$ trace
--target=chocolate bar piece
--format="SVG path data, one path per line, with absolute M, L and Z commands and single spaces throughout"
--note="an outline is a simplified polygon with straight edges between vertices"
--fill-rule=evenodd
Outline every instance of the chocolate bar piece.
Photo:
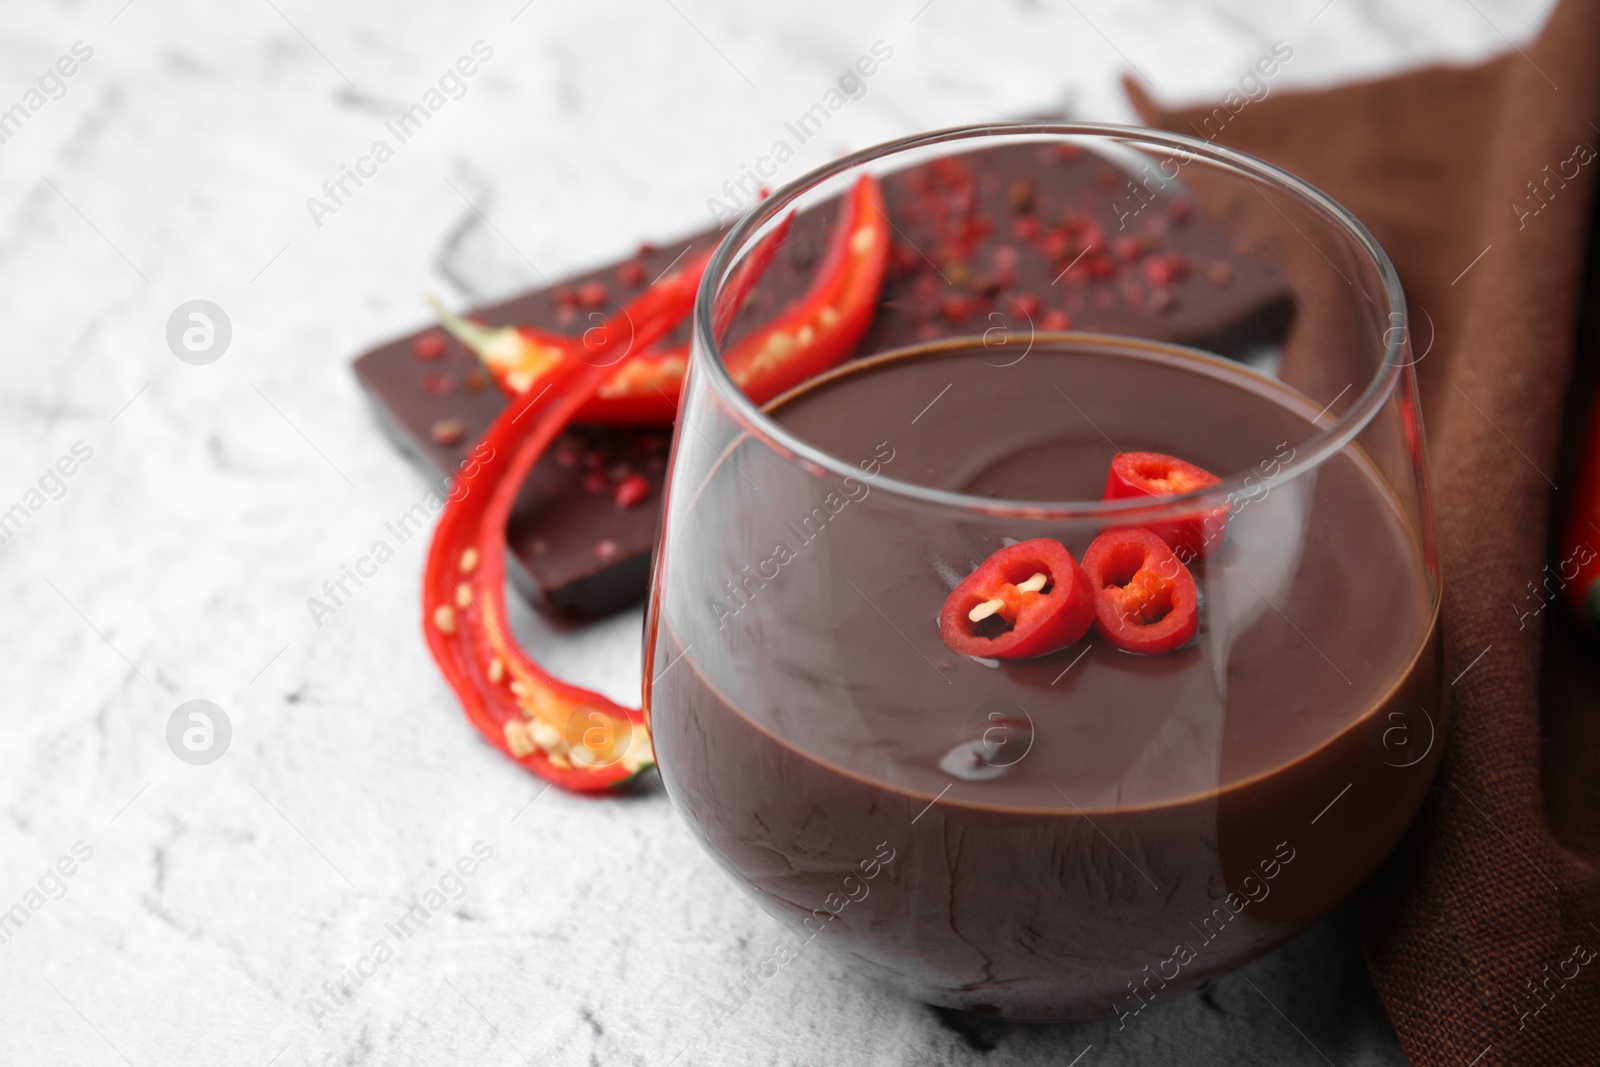
M 876 319 L 860 350 L 869 353 L 964 332 L 979 335 L 1001 326 L 1019 343 L 1034 329 L 1129 333 L 1240 358 L 1283 339 L 1294 309 L 1290 290 L 1276 267 L 1240 248 L 1204 220 L 1180 191 L 1155 193 L 1100 157 L 1056 147 L 1010 145 L 889 174 L 882 179 L 895 239 Z M 536 608 L 557 616 L 596 617 L 622 608 L 644 596 L 671 429 L 579 425 L 535 467 L 518 500 L 508 530 L 514 583 Z M 387 342 L 356 360 L 355 373 L 404 449 L 439 471 L 453 471 L 506 402 L 467 350 L 433 329 Z M 635 296 L 679 259 L 714 244 L 721 232 L 711 229 L 476 312 L 486 324 L 524 323 L 575 334 Z M 785 246 L 732 324 L 729 341 L 758 326 L 804 290 L 829 237 L 838 205 L 822 204 L 798 218 Z M 687 320 L 664 343 L 687 340 Z

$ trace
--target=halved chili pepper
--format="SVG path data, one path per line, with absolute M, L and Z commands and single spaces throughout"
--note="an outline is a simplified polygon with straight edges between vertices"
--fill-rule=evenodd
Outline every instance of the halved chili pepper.
M 537 366 L 535 377 L 492 424 L 478 452 L 488 452 L 455 488 L 435 530 L 424 577 L 424 629 L 430 651 L 475 726 L 496 746 L 531 770 L 563 787 L 583 792 L 618 789 L 653 763 L 643 713 L 550 676 L 511 639 L 504 598 L 505 528 L 518 490 L 535 462 L 571 420 L 585 411 L 616 370 L 634 360 L 632 350 L 648 351 L 683 316 L 682 290 L 702 267 L 697 264 L 653 287 L 613 318 Z M 772 257 L 752 255 L 728 286 L 735 310 Z M 866 328 L 842 312 L 835 320 L 840 329 Z M 837 348 L 840 359 L 849 349 L 831 336 L 821 341 Z
M 689 357 L 689 344 L 662 350 L 650 349 L 620 363 L 577 417 L 582 421 L 635 424 L 671 423 L 675 418 Z M 724 291 L 724 302 L 717 317 L 717 329 L 724 328 L 778 253 L 795 220 L 792 213 L 767 234 L 735 272 Z M 521 374 L 504 376 L 501 387 L 513 392 L 525 391 L 537 377 L 527 380 Z M 692 277 L 698 279 L 704 267 L 704 260 L 691 265 Z M 550 345 L 550 335 L 545 335 L 542 344 Z
M 731 375 L 753 401 L 763 403 L 838 363 L 854 347 L 871 322 L 888 260 L 889 226 L 878 181 L 868 174 L 858 181 L 836 224 L 829 249 L 810 289 L 775 321 L 733 347 L 725 358 Z M 578 414 L 581 421 L 620 423 L 666 423 L 674 420 L 688 360 L 688 345 L 661 350 L 636 346 Z M 488 328 L 438 309 L 442 325 L 478 355 L 503 391 L 515 396 L 540 386 L 549 369 L 581 343 L 578 339 L 525 326 Z M 739 266 L 724 291 L 716 311 L 716 330 L 723 330 L 785 241 L 795 217 L 782 219 Z M 708 254 L 698 257 L 682 275 L 690 283 L 680 310 L 686 315 Z
M 940 614 L 940 632 L 946 645 L 960 654 L 987 658 L 1029 658 L 1050 653 L 1082 639 L 1094 616 L 1094 592 L 1079 564 L 1060 542 L 1040 538 L 1009 545 L 994 553 L 950 593 Z
M 1153 452 L 1123 452 L 1113 458 L 1103 496 L 1105 500 L 1183 495 L 1221 484 L 1218 477 L 1195 465 L 1165 454 Z M 1147 525 L 1184 561 L 1208 558 L 1220 550 L 1224 542 L 1229 508 L 1221 506 L 1167 523 Z
M 1161 537 L 1145 528 L 1124 528 L 1101 533 L 1084 553 L 1083 568 L 1094 593 L 1094 620 L 1097 631 L 1117 648 L 1136 653 L 1157 653 L 1173 650 L 1187 643 L 1198 630 L 1197 589 L 1191 572 Z
M 480 459 L 454 486 L 434 533 L 424 574 L 424 630 L 429 649 L 474 726 L 492 743 L 532 771 L 566 788 L 584 792 L 616 789 L 654 763 L 642 712 L 618 705 L 602 695 L 551 677 L 512 640 L 505 604 L 505 530 L 513 502 L 530 468 L 612 372 L 611 358 L 624 343 L 649 345 L 667 332 L 678 317 L 671 298 L 675 277 L 664 293 L 648 292 L 584 339 L 584 345 L 551 364 L 538 391 L 517 395 L 491 426 L 479 448 Z
M 765 403 L 839 363 L 851 351 L 872 322 L 889 257 L 890 227 L 879 183 L 870 175 L 861 177 L 844 203 L 827 252 L 809 291 L 774 322 L 732 346 L 723 359 L 731 377 L 755 403 Z

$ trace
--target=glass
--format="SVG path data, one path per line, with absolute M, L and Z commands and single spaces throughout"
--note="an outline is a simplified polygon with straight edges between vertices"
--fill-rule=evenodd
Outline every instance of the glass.
M 1372 873 L 1412 820 L 1433 775 L 1446 722 L 1438 630 L 1439 598 L 1413 358 L 1403 295 L 1390 263 L 1360 223 L 1314 188 L 1253 158 L 1185 137 L 1124 127 L 1033 124 L 954 129 L 850 155 L 774 193 L 724 239 L 702 282 L 646 629 L 645 705 L 667 794 L 712 856 L 800 941 L 843 954 L 858 971 L 930 1003 L 1021 1019 L 1136 1013 L 1155 996 L 1257 958 L 1329 913 Z M 942 641 L 937 616 L 950 589 L 1004 543 L 1050 537 L 1079 558 L 1101 532 L 1136 525 L 1160 531 L 1200 523 L 1215 551 L 1189 562 L 1199 593 L 1199 634 L 1179 651 L 1135 656 L 1096 634 L 1045 658 L 1006 661 L 959 656 Z M 884 183 L 894 247 L 877 319 L 846 366 L 759 408 L 733 384 L 722 353 L 763 328 L 825 268 L 833 218 L 864 173 Z M 1120 450 L 1173 453 L 1220 476 L 1216 486 L 1179 497 L 1102 501 L 1110 458 Z M 784 245 L 752 295 L 727 308 L 730 280 L 765 236 Z

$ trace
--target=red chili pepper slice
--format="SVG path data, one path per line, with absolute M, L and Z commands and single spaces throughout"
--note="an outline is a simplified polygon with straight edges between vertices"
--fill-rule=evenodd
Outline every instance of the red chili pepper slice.
M 1184 495 L 1221 484 L 1218 477 L 1195 465 L 1165 454 L 1153 452 L 1124 452 L 1113 457 L 1103 497 L 1107 500 Z M 1229 508 L 1222 506 L 1168 523 L 1148 525 L 1184 562 L 1210 557 L 1220 550 L 1224 541 Z
M 1130 652 L 1150 654 L 1173 650 L 1187 643 L 1198 630 L 1197 589 L 1191 572 L 1161 537 L 1145 528 L 1124 528 L 1101 533 L 1084 553 L 1083 568 L 1094 592 L 1094 619 L 1097 631 L 1117 648 Z
M 1034 539 L 1000 548 L 955 588 L 945 602 L 940 617 L 940 634 L 948 647 L 963 655 L 993 658 L 1029 658 L 1056 651 L 1083 638 L 1094 616 L 1094 592 L 1082 568 L 1063 545 L 1050 539 Z

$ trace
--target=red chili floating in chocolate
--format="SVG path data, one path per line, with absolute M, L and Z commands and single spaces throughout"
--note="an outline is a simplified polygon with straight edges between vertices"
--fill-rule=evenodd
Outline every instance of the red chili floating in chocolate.
M 1092 542 L 1084 555 L 1083 568 L 1094 591 L 1094 620 L 1097 631 L 1118 649 L 1146 654 L 1170 651 L 1187 643 L 1198 630 L 1197 589 L 1191 573 L 1161 538 L 1145 528 L 1124 528 L 1103 533 Z
M 1103 497 L 1107 500 L 1182 495 L 1220 485 L 1220 478 L 1195 465 L 1168 455 L 1152 452 L 1127 452 L 1117 454 L 1112 461 Z M 1148 524 L 1150 529 L 1158 536 L 1184 561 L 1209 558 L 1222 548 L 1229 508 L 1222 506 L 1168 523 Z
M 996 658 L 1029 658 L 1055 651 L 1082 639 L 1094 615 L 1094 592 L 1081 567 L 1063 545 L 1050 539 L 1033 539 L 999 549 L 957 586 L 944 603 L 940 618 L 941 635 L 948 648 L 965 655 Z

